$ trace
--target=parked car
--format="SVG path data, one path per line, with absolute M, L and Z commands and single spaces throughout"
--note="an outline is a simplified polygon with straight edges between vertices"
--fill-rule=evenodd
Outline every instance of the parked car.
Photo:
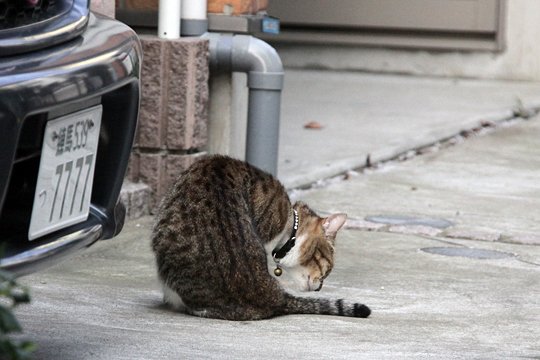
M 65 255 L 90 245 L 98 240 L 112 238 L 122 230 L 126 210 L 118 200 L 135 132 L 139 105 L 141 46 L 136 34 L 121 22 L 89 12 L 89 0 L 0 0 L 0 267 L 20 275 L 30 273 L 55 262 Z

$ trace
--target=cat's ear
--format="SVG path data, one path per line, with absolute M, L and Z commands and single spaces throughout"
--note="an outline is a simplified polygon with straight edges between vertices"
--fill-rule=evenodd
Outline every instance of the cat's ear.
M 344 224 L 347 218 L 347 215 L 343 213 L 339 213 L 337 214 L 333 214 L 323 220 L 323 226 L 322 224 L 326 236 L 335 236 L 337 232 Z

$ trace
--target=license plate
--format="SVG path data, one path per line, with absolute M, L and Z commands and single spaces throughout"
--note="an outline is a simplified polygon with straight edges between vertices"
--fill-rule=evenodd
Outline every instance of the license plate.
M 37 182 L 28 236 L 32 240 L 65 227 L 84 221 L 88 218 L 101 121 L 102 111 L 102 106 L 98 105 L 81 111 L 48 121 L 45 129 Z

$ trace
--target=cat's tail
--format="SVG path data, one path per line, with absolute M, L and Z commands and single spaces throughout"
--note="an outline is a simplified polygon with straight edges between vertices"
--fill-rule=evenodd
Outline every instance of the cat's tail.
M 292 295 L 288 295 L 285 310 L 285 314 L 313 314 L 330 315 L 354 317 L 366 318 L 371 314 L 371 310 L 366 305 L 347 301 L 343 299 L 332 299 L 303 297 L 296 297 Z

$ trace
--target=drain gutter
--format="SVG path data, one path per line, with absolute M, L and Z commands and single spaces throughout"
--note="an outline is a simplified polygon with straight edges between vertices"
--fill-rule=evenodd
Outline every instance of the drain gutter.
M 222 73 L 241 72 L 247 74 L 248 98 L 248 113 L 245 156 L 247 162 L 276 176 L 277 170 L 281 97 L 283 86 L 284 72 L 281 60 L 275 49 L 265 42 L 252 36 L 244 35 L 213 33 L 206 33 L 202 37 L 209 40 L 210 58 L 210 72 L 216 74 Z

